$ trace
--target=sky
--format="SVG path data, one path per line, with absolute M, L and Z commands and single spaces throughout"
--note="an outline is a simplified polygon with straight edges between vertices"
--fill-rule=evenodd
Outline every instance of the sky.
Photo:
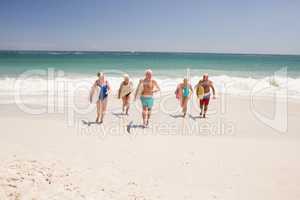
M 87 51 L 161 51 L 238 53 L 300 54 L 300 0 L 181 0 L 60 0 L 0 0 L 0 49 L 5 50 L 64 50 Z

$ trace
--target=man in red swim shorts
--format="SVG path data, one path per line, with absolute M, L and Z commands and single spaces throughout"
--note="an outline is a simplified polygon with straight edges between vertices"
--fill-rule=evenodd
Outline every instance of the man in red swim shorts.
M 211 96 L 210 89 L 211 87 L 213 94 L 213 99 L 215 99 L 215 90 L 212 81 L 211 82 L 208 78 L 208 74 L 204 74 L 203 77 L 204 78 L 200 80 L 196 86 L 196 87 L 201 86 L 204 88 L 204 95 L 202 99 L 200 99 L 200 108 L 201 110 L 200 115 L 201 117 L 203 113 L 203 118 L 205 118 L 207 112 L 210 99 L 210 94 Z M 204 108 L 204 113 L 203 111 Z

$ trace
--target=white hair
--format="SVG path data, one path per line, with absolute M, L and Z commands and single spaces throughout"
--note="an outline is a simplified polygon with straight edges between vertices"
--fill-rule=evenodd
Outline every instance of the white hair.
M 153 73 L 151 69 L 147 69 L 145 72 L 145 75 L 149 73 L 152 75 Z
M 129 75 L 125 73 L 126 74 L 123 74 L 124 79 L 127 78 L 129 79 Z

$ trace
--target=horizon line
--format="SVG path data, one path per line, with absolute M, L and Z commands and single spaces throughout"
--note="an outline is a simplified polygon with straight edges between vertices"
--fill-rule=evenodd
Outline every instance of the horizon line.
M 1 51 L 12 52 L 16 51 L 31 52 L 40 52 L 38 51 L 45 52 L 97 52 L 102 53 L 100 52 L 113 53 L 118 53 L 122 52 L 131 53 L 181 53 L 200 54 L 221 54 L 240 55 L 264 55 L 283 56 L 300 56 L 300 54 L 294 53 L 296 54 L 286 53 L 258 53 L 234 52 L 215 52 L 195 51 L 143 51 L 123 50 L 54 50 L 42 49 L 36 50 L 38 49 L 32 50 L 28 49 L 22 50 L 14 49 L 8 50 L 10 49 L 0 49 L 0 53 Z

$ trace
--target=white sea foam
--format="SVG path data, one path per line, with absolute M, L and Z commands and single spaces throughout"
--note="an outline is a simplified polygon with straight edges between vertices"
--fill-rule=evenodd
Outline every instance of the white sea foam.
M 84 77 L 68 78 L 64 77 L 62 78 L 57 78 L 50 80 L 42 78 L 29 78 L 25 79 L 11 78 L 4 78 L 0 79 L 0 91 L 1 103 L 6 96 L 13 96 L 19 94 L 22 96 L 32 96 L 45 95 L 50 93 L 59 97 L 61 95 L 72 95 L 77 94 L 83 91 L 87 91 L 88 92 L 95 80 L 95 77 Z M 247 95 L 270 96 L 276 94 L 284 94 L 285 90 L 289 98 L 293 98 L 300 99 L 300 78 L 270 77 L 265 77 L 260 79 L 237 77 L 232 77 L 225 75 L 221 76 L 214 76 L 210 77 L 215 86 L 217 94 L 218 94 Z M 183 80 L 180 78 L 156 78 L 163 92 L 174 92 L 177 84 Z M 116 94 L 122 79 L 121 77 L 107 77 L 112 89 L 113 94 Z M 190 81 L 193 86 L 197 84 L 199 77 L 191 77 Z M 134 87 L 138 85 L 139 78 L 133 78 Z

